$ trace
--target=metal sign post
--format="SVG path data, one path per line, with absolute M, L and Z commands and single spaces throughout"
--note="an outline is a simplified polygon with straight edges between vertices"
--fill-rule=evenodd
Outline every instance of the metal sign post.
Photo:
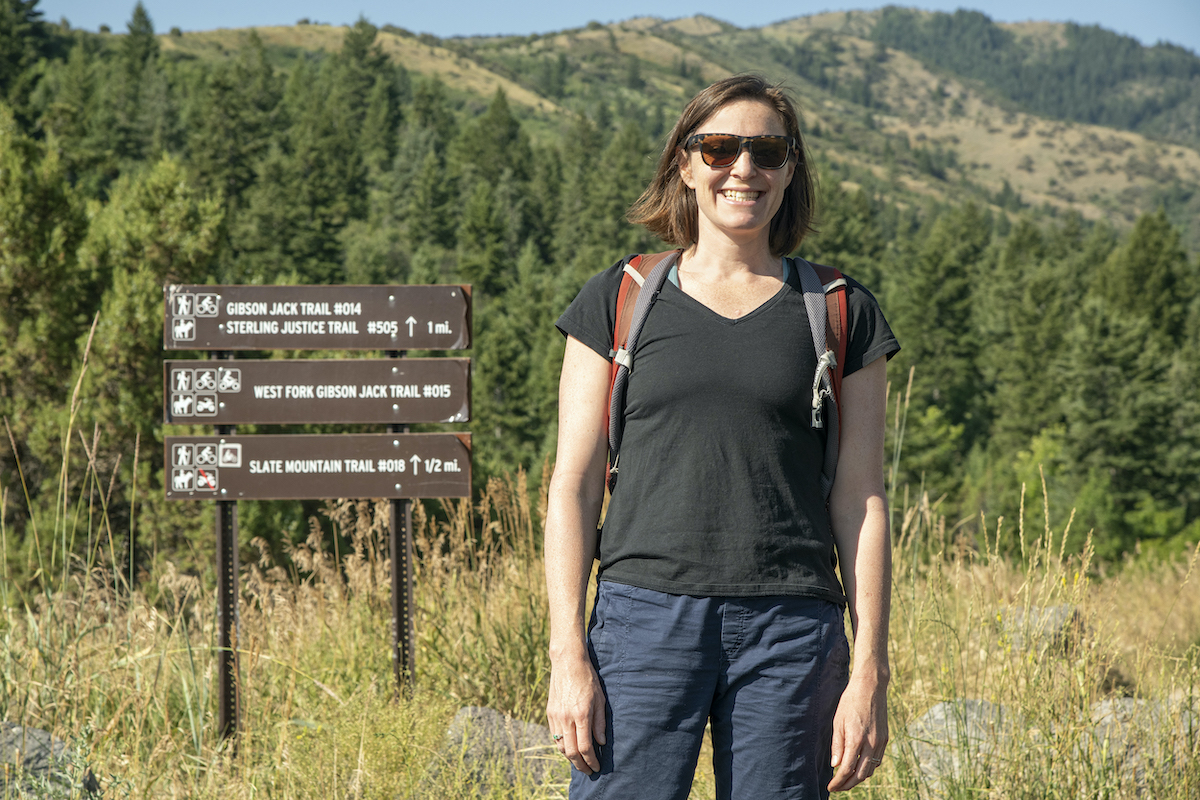
M 237 509 L 236 501 L 218 500 L 215 509 L 218 597 L 218 729 L 223 739 L 233 739 L 236 747 L 236 735 L 240 728 L 240 703 L 237 688 L 240 682 L 239 660 L 237 655 L 240 629 L 238 610 L 238 579 L 239 575 Z M 218 437 L 233 434 L 234 428 L 229 425 L 216 425 L 214 430 Z M 228 360 L 232 354 L 225 352 L 210 352 L 209 359 Z
M 411 501 L 406 499 L 392 499 L 389 504 L 389 548 L 390 552 L 393 623 L 393 663 L 398 693 L 409 694 L 412 688 L 412 674 L 415 667 L 414 650 L 413 579 L 413 547 Z M 388 433 L 408 434 L 408 426 L 403 424 L 393 424 L 388 427 Z M 388 358 L 398 360 L 404 357 L 406 351 L 387 351 Z
M 222 738 L 234 737 L 240 726 L 240 707 L 237 689 L 240 674 L 237 653 L 239 639 L 238 608 L 238 534 L 236 501 L 221 500 L 216 502 L 217 559 L 218 563 L 218 729 Z M 229 426 L 218 426 L 219 430 Z
M 398 691 L 406 695 L 411 693 L 414 664 L 413 566 L 412 559 L 413 550 L 411 500 L 391 500 L 390 505 L 390 546 L 393 619 L 393 662 Z

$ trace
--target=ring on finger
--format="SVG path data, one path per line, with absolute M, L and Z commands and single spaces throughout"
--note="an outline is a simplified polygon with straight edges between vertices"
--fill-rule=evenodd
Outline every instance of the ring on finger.
M 552 739 L 556 742 L 560 741 L 564 738 L 562 734 L 554 734 Z
M 870 758 L 870 756 L 867 760 L 872 763 L 876 765 L 878 765 L 882 763 L 882 759 L 880 758 Z

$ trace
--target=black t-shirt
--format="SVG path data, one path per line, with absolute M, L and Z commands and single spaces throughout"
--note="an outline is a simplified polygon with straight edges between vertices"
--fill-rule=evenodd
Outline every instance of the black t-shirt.
M 824 456 L 824 431 L 811 428 L 811 392 L 817 361 L 798 275 L 793 269 L 777 294 L 738 320 L 724 318 L 667 282 L 650 312 L 640 336 L 628 382 L 619 479 L 609 505 L 600 540 L 600 578 L 668 593 L 707 596 L 803 595 L 846 602 L 839 582 L 831 526 L 819 482 Z M 558 328 L 608 358 L 611 349 L 616 300 L 622 273 L 620 263 L 590 279 L 557 322 Z M 844 375 L 849 375 L 881 356 L 891 356 L 900 348 L 872 295 L 851 279 L 848 287 L 849 337 Z

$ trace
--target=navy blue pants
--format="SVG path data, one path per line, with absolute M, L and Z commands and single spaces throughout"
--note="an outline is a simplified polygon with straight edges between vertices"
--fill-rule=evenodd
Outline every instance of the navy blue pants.
M 600 771 L 590 776 L 573 769 L 570 790 L 571 800 L 687 800 L 706 724 L 711 720 L 717 800 L 827 799 L 834 712 L 848 681 L 849 655 L 841 607 L 825 600 L 799 597 L 734 598 L 677 596 L 602 580 L 589 628 L 589 650 L 606 695 L 607 744 L 600 748 Z

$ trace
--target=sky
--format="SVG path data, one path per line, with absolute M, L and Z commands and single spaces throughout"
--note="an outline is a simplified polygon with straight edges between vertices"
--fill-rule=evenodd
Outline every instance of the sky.
M 824 11 L 869 10 L 888 3 L 823 0 L 754 5 L 706 0 L 607 0 L 593 3 L 563 2 L 559 0 L 453 0 L 447 3 L 386 0 L 209 0 L 187 3 L 176 0 L 142 0 L 159 33 L 178 26 L 183 31 L 293 24 L 302 17 L 321 23 L 351 24 L 361 15 L 376 25 L 391 24 L 419 33 L 432 33 L 438 37 L 544 33 L 585 26 L 591 20 L 608 23 L 640 16 L 655 16 L 667 19 L 704 14 L 747 28 Z M 959 6 L 981 11 L 999 23 L 1031 20 L 1093 24 L 1132 36 L 1150 46 L 1164 39 L 1200 54 L 1200 3 L 1196 0 L 965 0 L 924 0 L 915 6 L 928 10 L 954 11 Z M 105 23 L 115 32 L 124 32 L 136 0 L 42 0 L 37 7 L 49 22 L 65 17 L 72 26 L 95 31 Z

